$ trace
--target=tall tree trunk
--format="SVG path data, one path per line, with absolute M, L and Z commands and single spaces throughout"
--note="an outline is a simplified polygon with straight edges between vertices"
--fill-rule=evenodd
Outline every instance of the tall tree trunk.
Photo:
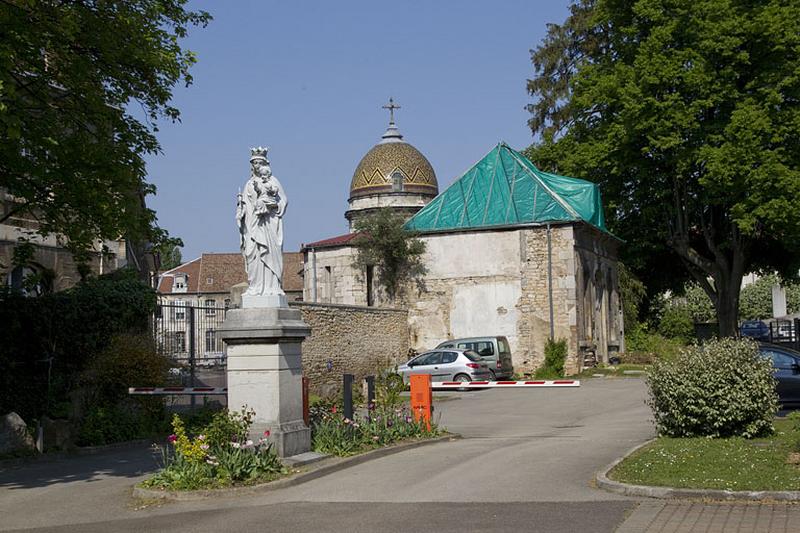
M 742 276 L 734 277 L 721 276 L 726 279 L 714 280 L 716 298 L 712 298 L 718 319 L 719 327 L 719 333 L 721 337 L 732 337 L 738 335 L 738 321 L 739 299 L 741 287 Z

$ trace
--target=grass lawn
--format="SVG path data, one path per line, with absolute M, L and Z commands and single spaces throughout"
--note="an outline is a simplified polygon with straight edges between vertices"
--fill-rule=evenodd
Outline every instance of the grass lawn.
M 788 420 L 777 420 L 775 424 L 775 434 L 766 438 L 748 440 L 741 438 L 713 439 L 701 438 L 673 438 L 661 437 L 624 460 L 608 474 L 611 479 L 632 484 L 704 489 L 749 490 L 800 490 L 800 466 L 786 463 L 794 442 L 799 436 Z

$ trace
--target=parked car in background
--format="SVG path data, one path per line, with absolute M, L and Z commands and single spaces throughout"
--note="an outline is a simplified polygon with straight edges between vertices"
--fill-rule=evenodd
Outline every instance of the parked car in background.
M 785 347 L 767 343 L 759 343 L 759 350 L 762 356 L 767 357 L 771 359 L 774 367 L 774 373 L 777 383 L 777 391 L 779 398 L 779 403 L 783 406 L 800 406 L 800 352 Z
M 470 350 L 456 349 L 449 349 L 441 350 L 437 349 L 422 354 L 399 366 L 397 371 L 402 377 L 404 383 L 410 383 L 410 375 L 429 374 L 433 382 L 442 381 L 460 381 L 464 382 L 477 381 L 486 381 L 491 380 L 491 373 L 486 362 L 476 353 Z
M 761 341 L 765 341 L 769 340 L 770 334 L 770 330 L 766 323 L 760 320 L 747 320 L 742 323 L 740 327 L 740 334 L 744 337 L 749 337 Z
M 462 338 L 445 341 L 438 345 L 436 349 L 450 348 L 454 348 L 471 350 L 479 354 L 488 367 L 492 374 L 492 380 L 512 378 L 514 373 L 511 354 L 507 338 L 503 336 L 491 336 L 487 337 L 480 337 Z

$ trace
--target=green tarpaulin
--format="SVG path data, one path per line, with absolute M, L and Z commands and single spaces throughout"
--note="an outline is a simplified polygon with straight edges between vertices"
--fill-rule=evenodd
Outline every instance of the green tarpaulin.
M 584 180 L 547 173 L 538 169 L 523 155 L 501 142 L 469 170 L 408 221 L 404 227 L 411 230 L 424 232 L 429 231 L 476 228 L 532 223 L 561 222 L 582 220 L 606 232 L 600 192 L 597 185 Z

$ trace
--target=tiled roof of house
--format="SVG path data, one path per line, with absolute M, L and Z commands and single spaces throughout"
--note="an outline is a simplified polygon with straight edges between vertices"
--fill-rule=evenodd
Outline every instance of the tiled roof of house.
M 359 233 L 350 233 L 310 243 L 304 245 L 303 249 L 332 247 L 341 246 L 347 244 L 354 239 L 359 236 Z
M 232 286 L 248 281 L 243 256 L 239 253 L 204 253 L 200 258 L 193 260 L 161 274 L 158 289 L 159 293 L 167 294 L 172 293 L 174 278 L 176 274 L 187 274 L 187 293 L 225 293 L 230 292 Z M 285 291 L 297 291 L 303 289 L 302 271 L 303 267 L 303 252 L 284 252 L 283 287 Z
M 197 281 L 199 276 L 201 257 L 167 271 L 161 274 L 158 289 L 158 293 L 171 293 L 173 288 L 174 276 L 178 274 L 185 274 L 187 277 L 187 292 L 197 292 Z
M 283 268 L 282 282 L 284 291 L 302 291 L 304 287 L 303 276 L 302 278 L 303 268 L 303 252 L 283 252 L 284 263 Z
M 199 275 L 199 286 L 200 292 L 230 292 L 231 287 L 237 284 L 247 281 L 247 277 L 244 264 L 244 259 L 241 253 L 204 253 L 201 258 L 201 267 Z

